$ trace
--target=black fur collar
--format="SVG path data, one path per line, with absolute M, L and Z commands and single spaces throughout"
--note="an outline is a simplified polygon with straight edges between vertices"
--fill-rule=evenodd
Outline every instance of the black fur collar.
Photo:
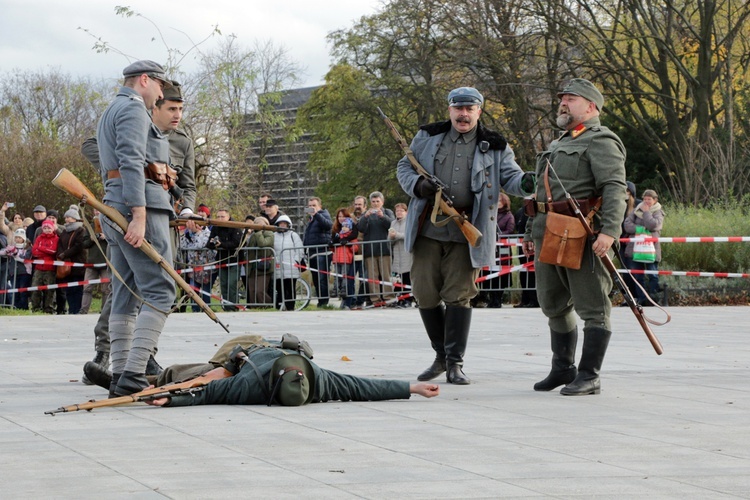
M 486 128 L 479 121 L 477 132 L 477 145 L 482 141 L 487 141 L 490 145 L 489 149 L 503 151 L 506 147 L 507 143 L 503 136 L 496 132 Z M 451 128 L 451 123 L 449 119 L 448 121 L 437 122 L 421 126 L 420 129 L 425 131 L 431 136 L 449 132 Z

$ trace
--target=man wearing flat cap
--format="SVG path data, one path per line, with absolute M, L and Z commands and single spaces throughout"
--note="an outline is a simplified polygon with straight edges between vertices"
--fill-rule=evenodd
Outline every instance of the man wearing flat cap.
M 484 127 L 479 120 L 484 99 L 476 88 L 460 86 L 448 94 L 449 120 L 422 126 L 411 144 L 411 150 L 427 172 L 436 176 L 447 186 L 446 193 L 459 213 L 464 213 L 470 221 L 483 235 L 480 243 L 472 248 L 456 224 L 443 215 L 430 216 L 434 206 L 439 204 L 436 184 L 415 172 L 406 156 L 398 162 L 397 176 L 402 188 L 411 198 L 407 213 L 405 240 L 405 249 L 413 254 L 412 275 L 412 292 L 418 303 L 422 320 L 436 356 L 432 365 L 417 377 L 422 381 L 430 380 L 446 372 L 447 383 L 465 385 L 471 382 L 462 369 L 471 321 L 470 301 L 478 292 L 475 282 L 480 269 L 493 263 L 495 256 L 498 193 L 501 188 L 511 195 L 525 196 L 533 191 L 533 174 L 523 172 L 516 162 L 513 151 L 500 134 Z
M 111 314 L 109 319 L 110 353 L 113 375 L 110 395 L 127 395 L 139 391 L 148 386 L 145 373 L 149 357 L 155 352 L 159 338 L 175 296 L 175 285 L 171 277 L 138 248 L 147 240 L 168 263 L 172 260 L 168 221 L 175 216 L 168 192 L 146 172 L 149 164 L 158 165 L 169 164 L 169 143 L 147 113 L 172 85 L 161 65 L 150 60 L 140 60 L 123 69 L 124 83 L 100 119 L 97 130 L 100 167 L 105 190 L 103 201 L 120 212 L 130 222 L 124 236 L 107 217 L 102 217 L 102 226 L 108 241 L 112 266 L 123 278 L 113 281 Z
M 529 256 L 537 250 L 534 261 L 537 281 L 537 296 L 543 313 L 547 316 L 551 339 L 552 369 L 546 378 L 533 386 L 535 391 L 550 391 L 562 385 L 561 395 L 587 395 L 600 393 L 599 373 L 611 334 L 610 316 L 611 306 L 609 295 L 614 283 L 599 257 L 610 254 L 621 233 L 621 225 L 626 207 L 625 149 L 619 137 L 600 123 L 599 116 L 604 104 L 604 96 L 589 80 L 574 78 L 557 94 L 560 99 L 556 124 L 565 131 L 559 139 L 551 143 L 548 150 L 539 155 L 536 170 L 538 180 L 533 218 L 529 220 L 523 242 L 524 253 Z M 566 192 L 577 201 L 583 215 L 588 217 L 597 236 L 593 244 L 585 244 L 579 269 L 541 262 L 538 254 L 543 244 L 549 211 L 574 216 L 566 202 Z M 582 355 L 577 368 L 575 358 L 578 335 L 575 312 L 584 322 L 584 335 Z

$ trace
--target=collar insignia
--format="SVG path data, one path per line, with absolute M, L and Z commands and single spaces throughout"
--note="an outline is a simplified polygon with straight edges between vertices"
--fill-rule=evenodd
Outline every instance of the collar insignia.
M 574 128 L 571 132 L 571 137 L 574 139 L 581 135 L 586 129 L 586 126 L 583 124 L 579 124 L 578 126 Z

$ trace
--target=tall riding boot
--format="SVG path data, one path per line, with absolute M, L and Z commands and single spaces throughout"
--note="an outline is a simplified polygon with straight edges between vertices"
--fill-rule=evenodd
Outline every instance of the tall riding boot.
M 463 361 L 470 329 L 472 309 L 452 306 L 447 306 L 445 313 L 445 345 L 447 372 L 446 378 L 448 383 L 459 385 L 468 385 L 472 381 L 462 372 Z
M 445 372 L 446 367 L 445 358 L 445 311 L 442 306 L 430 309 L 419 309 L 420 315 L 431 343 L 432 347 L 436 354 L 435 359 L 430 367 L 417 376 L 418 381 L 427 381 L 433 379 L 441 374 Z
M 578 372 L 575 365 L 575 356 L 578 333 L 576 327 L 572 331 L 565 333 L 560 333 L 550 330 L 551 338 L 551 349 L 553 353 L 551 370 L 547 377 L 534 385 L 534 391 L 550 391 L 562 385 L 568 384 L 576 378 Z
M 562 388 L 560 393 L 564 395 L 582 395 L 599 394 L 601 390 L 600 385 L 599 373 L 607 348 L 609 340 L 611 336 L 611 332 L 601 327 L 589 327 L 584 329 L 584 340 L 582 356 L 580 361 L 578 374 L 573 382 Z

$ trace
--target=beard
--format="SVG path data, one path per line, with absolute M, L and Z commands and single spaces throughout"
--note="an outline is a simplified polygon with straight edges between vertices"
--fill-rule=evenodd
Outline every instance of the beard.
M 562 111 L 558 113 L 556 120 L 557 126 L 562 129 L 566 129 L 575 121 L 575 117 L 568 111 Z

